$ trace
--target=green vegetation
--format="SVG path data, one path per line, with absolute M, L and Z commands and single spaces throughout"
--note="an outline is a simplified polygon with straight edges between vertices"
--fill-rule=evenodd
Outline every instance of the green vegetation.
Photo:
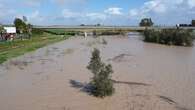
M 99 30 L 98 35 L 102 36 L 100 35 L 123 35 L 125 33 L 121 30 L 106 30 L 102 31 L 104 30 L 100 31 Z
M 93 34 L 94 36 L 98 36 L 111 35 L 124 35 L 126 31 L 121 29 L 117 29 L 109 30 L 108 29 L 106 30 L 101 29 L 103 30 L 93 30 Z
M 54 35 L 47 33 L 40 31 L 42 30 L 37 29 L 33 29 L 33 34 L 31 39 L 25 40 L 21 40 L 17 39 L 13 41 L 0 42 L 0 64 L 6 61 L 11 58 L 21 55 L 22 55 L 28 52 L 33 51 L 37 49 L 52 43 L 66 39 L 70 37 L 71 36 L 64 36 Z
M 191 25 L 194 26 L 195 26 L 195 20 L 192 20 Z
M 26 25 L 24 21 L 19 18 L 15 18 L 14 22 L 15 28 L 16 26 L 17 33 L 27 33 L 28 31 L 27 25 Z
M 103 97 L 112 95 L 114 91 L 112 79 L 111 81 L 111 75 L 113 72 L 112 67 L 109 63 L 109 65 L 107 65 L 101 61 L 100 55 L 100 51 L 98 49 L 94 49 L 94 52 L 93 50 L 91 60 L 88 66 L 87 67 L 94 75 L 91 82 L 89 83 L 91 84 L 93 88 L 92 93 L 93 95 L 99 97 Z
M 32 27 L 34 27 L 30 24 L 27 24 L 27 19 L 24 15 L 23 17 L 23 20 L 19 18 L 15 18 L 14 23 L 14 24 L 16 28 L 17 33 L 20 34 L 19 36 L 21 40 L 25 37 L 31 38 L 32 36 Z
M 94 37 L 95 36 L 108 35 L 123 35 L 126 33 L 124 32 L 129 32 L 129 30 L 127 29 L 111 29 L 97 28 L 93 29 L 95 28 L 89 29 L 66 29 L 60 28 L 62 29 L 47 28 L 49 29 L 44 29 L 45 32 L 57 35 L 79 35 L 84 36 L 84 32 L 93 32 Z
M 1 24 L 0 27 L 0 38 L 2 35 L 5 31 L 5 30 Z
M 170 45 L 185 46 L 192 46 L 193 44 L 193 35 L 191 30 L 177 29 L 164 29 L 158 30 L 150 29 L 146 29 L 144 32 L 144 41 L 147 42 L 152 42 L 162 44 Z
M 142 19 L 139 25 L 142 26 L 148 27 L 153 26 L 154 23 L 153 23 L 151 18 L 145 18 L 143 19 Z
M 32 30 L 33 35 L 41 35 L 45 32 L 43 30 L 34 28 Z

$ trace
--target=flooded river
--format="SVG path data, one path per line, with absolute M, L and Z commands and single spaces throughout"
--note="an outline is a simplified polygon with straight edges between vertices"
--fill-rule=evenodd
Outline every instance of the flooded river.
M 76 37 L 42 48 L 38 50 L 13 59 L 0 65 L 0 110 L 195 110 L 195 47 L 185 47 L 167 46 L 142 42 L 141 37 L 139 34 L 132 33 L 127 36 L 106 36 L 98 38 L 94 38 L 90 37 L 86 38 L 80 37 Z M 112 64 L 114 72 L 112 78 L 115 82 L 115 93 L 113 96 L 102 99 L 94 97 L 85 92 L 82 87 L 87 84 L 92 76 L 92 73 L 86 69 L 91 56 L 91 51 L 96 47 L 101 51 L 102 61 Z M 107 40 L 107 44 L 103 43 L 103 39 Z M 76 86 L 75 84 L 79 85 L 81 86 Z

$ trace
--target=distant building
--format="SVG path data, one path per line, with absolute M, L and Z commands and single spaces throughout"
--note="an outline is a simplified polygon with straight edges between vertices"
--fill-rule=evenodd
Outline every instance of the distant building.
M 4 27 L 5 30 L 7 34 L 16 34 L 16 27 Z
M 5 31 L 5 32 L 2 39 L 7 40 L 13 40 L 16 36 L 16 27 L 4 27 Z

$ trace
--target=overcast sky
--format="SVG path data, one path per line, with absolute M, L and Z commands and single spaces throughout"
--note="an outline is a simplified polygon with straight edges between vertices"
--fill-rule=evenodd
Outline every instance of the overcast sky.
M 192 19 L 195 19 L 195 0 L 0 0 L 0 24 L 9 24 L 13 23 L 14 18 L 19 17 L 26 16 L 31 24 L 38 25 L 70 25 L 89 24 L 93 24 L 100 23 L 106 25 L 138 25 L 141 18 L 147 17 L 151 17 L 155 24 L 162 25 L 174 25 L 180 23 L 190 23 Z

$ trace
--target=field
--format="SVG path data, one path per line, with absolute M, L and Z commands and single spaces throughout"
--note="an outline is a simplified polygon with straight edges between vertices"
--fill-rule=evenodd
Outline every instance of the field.
M 63 36 L 59 35 L 55 35 L 47 33 L 42 33 L 44 34 L 34 34 L 31 39 L 27 39 L 23 40 L 17 39 L 16 40 L 11 42 L 12 41 L 0 42 L 0 64 L 6 61 L 11 58 L 22 55 L 28 52 L 33 51 L 37 49 L 52 43 L 64 40 L 65 39 L 70 37 L 69 35 Z

